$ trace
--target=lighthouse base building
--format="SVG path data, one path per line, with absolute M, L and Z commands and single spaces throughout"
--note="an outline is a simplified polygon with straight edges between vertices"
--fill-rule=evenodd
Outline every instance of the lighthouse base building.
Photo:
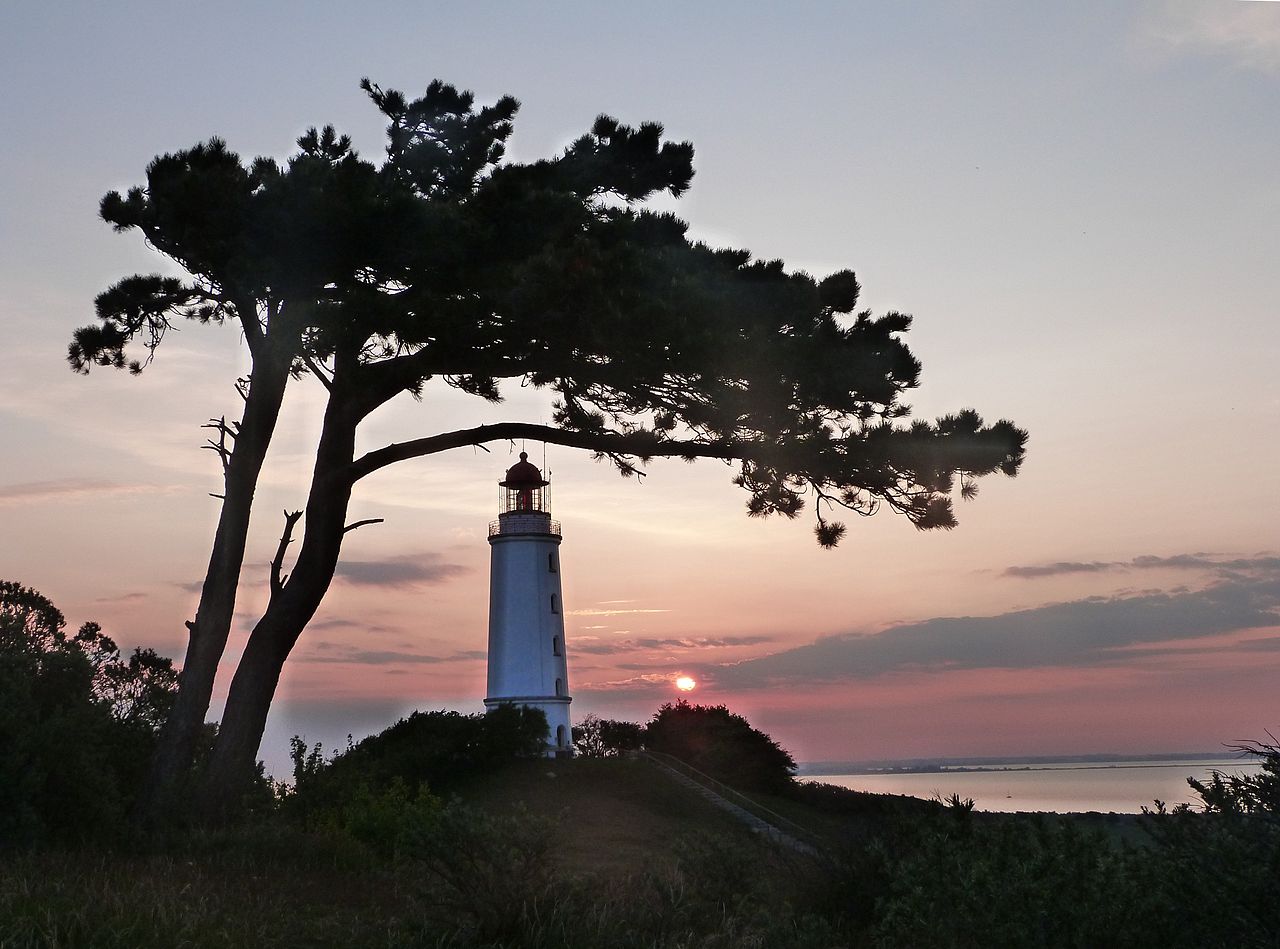
M 513 703 L 543 710 L 548 723 L 547 755 L 571 755 L 571 726 L 559 552 L 562 528 L 549 514 L 549 483 L 521 451 L 519 462 L 509 469 L 501 485 L 499 517 L 488 527 L 491 558 L 487 695 L 484 702 L 487 709 Z

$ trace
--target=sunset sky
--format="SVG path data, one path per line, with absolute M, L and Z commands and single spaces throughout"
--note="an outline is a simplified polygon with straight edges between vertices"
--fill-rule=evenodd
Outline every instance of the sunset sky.
M 49 595 L 74 625 L 95 618 L 121 643 L 180 656 L 211 540 L 221 476 L 199 424 L 239 408 L 232 384 L 248 362 L 233 328 L 182 326 L 140 378 L 103 370 L 78 378 L 64 361 L 71 330 L 91 321 L 93 296 L 120 276 L 171 268 L 135 234 L 115 235 L 96 215 L 103 193 L 141 183 L 149 159 L 218 134 L 243 156 L 287 156 L 307 126 L 335 123 L 369 159 L 382 155 L 381 117 L 357 87 L 361 77 L 418 95 L 434 77 L 474 91 L 482 104 L 509 92 L 522 102 L 509 154 L 524 161 L 558 152 L 603 112 L 632 124 L 653 119 L 696 147 L 693 189 L 670 206 L 708 243 L 741 247 L 819 276 L 851 266 L 867 307 L 915 314 L 908 341 L 924 365 L 922 386 L 907 399 L 924 418 L 967 406 L 1030 430 L 1029 457 L 1018 479 L 987 478 L 951 533 L 918 533 L 901 517 L 854 518 L 839 549 L 819 549 L 809 519 L 750 521 L 727 466 L 656 461 L 639 484 L 564 448 L 547 448 L 554 514 L 564 525 L 563 572 L 573 713 L 647 720 L 684 672 L 700 681 L 690 699 L 731 706 L 804 760 L 1198 750 L 1280 729 L 1280 264 L 1280 2 L 629 3 L 52 2 L 8 0 L 0 8 L 0 322 L 0 574 Z M 351 515 L 387 520 L 349 535 L 334 588 L 289 662 L 261 755 L 281 775 L 290 734 L 334 745 L 379 729 L 413 708 L 482 708 L 490 521 L 517 443 L 398 464 L 359 484 Z M 224 684 L 260 607 L 284 509 L 302 507 L 322 399 L 316 383 L 294 384 L 261 486 Z M 548 399 L 517 385 L 496 408 L 440 387 L 387 407 L 364 426 L 361 448 L 492 420 L 547 421 Z

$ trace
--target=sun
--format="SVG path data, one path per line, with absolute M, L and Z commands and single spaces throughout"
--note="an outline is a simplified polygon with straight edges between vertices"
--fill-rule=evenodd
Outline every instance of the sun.
M 693 677 L 686 675 L 681 675 L 675 678 L 675 685 L 680 691 L 687 692 L 691 691 L 696 687 L 698 683 Z

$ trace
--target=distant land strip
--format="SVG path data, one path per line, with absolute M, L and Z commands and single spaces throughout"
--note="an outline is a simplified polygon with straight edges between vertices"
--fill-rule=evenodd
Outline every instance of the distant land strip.
M 977 757 L 883 760 L 801 762 L 796 769 L 799 776 L 812 776 L 856 774 L 962 773 L 968 771 L 1025 771 L 1054 770 L 1053 766 L 1074 765 L 1084 768 L 1147 767 L 1172 767 L 1181 762 L 1196 761 L 1226 762 L 1251 760 L 1247 756 L 1228 747 L 1214 751 L 1181 752 L 1162 754 L 1097 754 L 1050 756 Z

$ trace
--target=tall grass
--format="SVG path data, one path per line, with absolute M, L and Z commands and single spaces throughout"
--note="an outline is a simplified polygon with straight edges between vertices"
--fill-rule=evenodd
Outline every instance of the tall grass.
M 227 867 L 212 859 L 185 859 L 166 856 L 137 857 L 66 852 L 11 856 L 0 873 L 0 945 L 3 949 L 92 947 L 96 949 L 138 949 L 142 947 L 186 947 L 204 949 L 258 946 L 299 947 L 359 946 L 386 947 L 434 945 L 408 903 L 394 898 L 394 881 L 383 874 L 348 876 L 330 868 L 312 870 L 299 866 L 268 865 L 253 869 Z M 392 888 L 380 892 L 375 883 Z

